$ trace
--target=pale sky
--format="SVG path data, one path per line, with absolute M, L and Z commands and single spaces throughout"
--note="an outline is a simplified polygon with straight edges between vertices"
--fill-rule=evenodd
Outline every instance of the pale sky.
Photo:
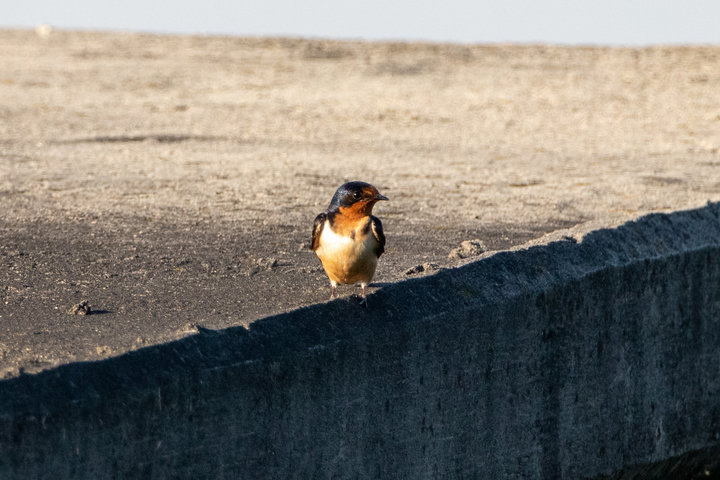
M 466 43 L 531 42 L 570 44 L 628 45 L 669 44 L 720 44 L 720 0 L 500 0 L 490 1 L 452 0 L 300 0 L 262 0 L 242 1 L 220 0 L 0 0 L 0 27 L 32 27 L 45 23 L 57 28 L 174 33 L 320 37 L 344 39 L 445 41 Z

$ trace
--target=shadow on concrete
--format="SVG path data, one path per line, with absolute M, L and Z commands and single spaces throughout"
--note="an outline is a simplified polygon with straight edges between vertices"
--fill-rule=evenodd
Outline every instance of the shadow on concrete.
M 675 479 L 698 479 L 715 480 L 720 478 L 720 445 L 712 447 L 694 451 L 658 462 L 650 464 L 637 465 L 626 468 L 607 476 L 599 476 L 592 480 L 631 480 L 652 479 L 656 480 Z
M 611 473 L 627 465 L 656 461 L 719 443 L 720 427 L 720 205 L 714 203 L 698 210 L 650 215 L 620 227 L 590 232 L 579 242 L 568 239 L 519 251 L 501 252 L 465 266 L 386 286 L 369 297 L 370 309 L 346 298 L 255 321 L 248 329 L 202 330 L 197 335 L 99 362 L 73 364 L 0 382 L 0 475 L 4 478 L 172 477 L 195 478 L 308 478 L 316 476 L 339 478 L 417 478 L 430 472 L 442 478 L 579 478 Z

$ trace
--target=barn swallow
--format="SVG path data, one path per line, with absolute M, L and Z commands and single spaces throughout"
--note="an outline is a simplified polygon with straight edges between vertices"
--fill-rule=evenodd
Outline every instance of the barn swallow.
M 367 305 L 366 288 L 372 279 L 375 272 L 378 259 L 384 251 L 385 237 L 380 219 L 372 215 L 372 209 L 376 202 L 388 199 L 373 186 L 365 182 L 353 181 L 344 184 L 337 189 L 326 212 L 320 214 L 315 218 L 312 233 L 312 248 L 320 259 L 331 284 L 331 300 L 335 297 L 337 284 L 360 284 L 362 288 L 362 303 Z

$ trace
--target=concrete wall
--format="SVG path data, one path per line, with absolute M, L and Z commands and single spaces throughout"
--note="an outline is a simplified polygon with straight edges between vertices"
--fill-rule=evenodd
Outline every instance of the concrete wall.
M 0 478 L 413 478 L 580 478 L 611 472 L 629 464 L 649 462 L 720 443 L 720 205 L 713 204 L 698 210 L 646 217 L 616 229 L 601 230 L 585 235 L 581 242 L 569 239 L 518 251 L 500 253 L 463 267 L 389 286 L 371 297 L 368 311 L 344 300 L 257 321 L 251 328 L 209 332 L 98 363 L 74 364 L 36 375 L 0 382 Z

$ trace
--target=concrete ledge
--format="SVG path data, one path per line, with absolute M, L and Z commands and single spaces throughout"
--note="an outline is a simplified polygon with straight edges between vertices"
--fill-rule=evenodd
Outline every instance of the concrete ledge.
M 348 301 L 332 302 L 257 321 L 249 328 L 209 332 L 98 363 L 73 364 L 38 374 L 0 382 L 0 477 L 9 478 L 331 478 L 578 478 L 610 473 L 630 464 L 653 462 L 720 443 L 720 204 L 711 204 L 698 210 L 647 216 L 614 229 L 599 230 L 512 252 L 501 252 L 459 268 L 389 286 L 371 297 L 368 311 Z

